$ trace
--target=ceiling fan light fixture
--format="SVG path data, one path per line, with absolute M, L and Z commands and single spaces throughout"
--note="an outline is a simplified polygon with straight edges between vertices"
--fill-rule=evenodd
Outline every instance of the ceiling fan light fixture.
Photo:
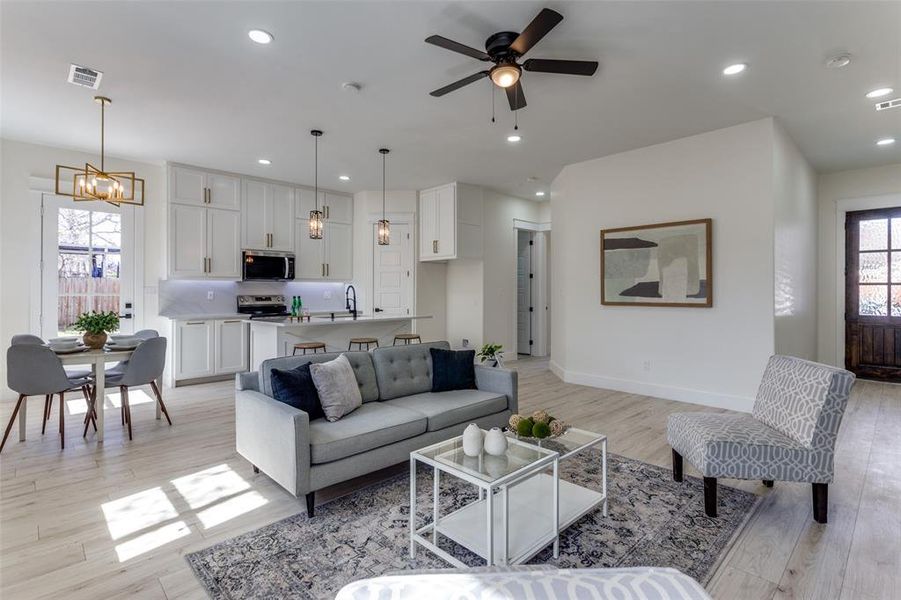
M 498 87 L 507 88 L 516 84 L 519 80 L 521 73 L 521 68 L 514 63 L 503 63 L 497 65 L 490 70 L 489 74 L 491 79 Z
M 518 134 L 512 134 L 507 136 L 507 141 L 511 143 L 517 143 L 521 141 L 522 140 L 522 136 Z

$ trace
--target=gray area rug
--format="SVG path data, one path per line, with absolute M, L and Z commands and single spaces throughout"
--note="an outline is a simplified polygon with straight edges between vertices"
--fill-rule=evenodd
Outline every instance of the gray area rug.
M 308 520 L 305 511 L 257 530 L 185 556 L 197 576 L 213 599 L 331 598 L 348 582 L 403 570 L 445 568 L 450 565 L 419 547 L 416 559 L 408 558 L 409 475 L 399 475 L 319 507 L 314 518 Z M 609 516 L 604 518 L 599 510 L 582 518 L 561 534 L 559 559 L 554 559 L 548 547 L 529 562 L 533 564 L 547 563 L 563 568 L 653 566 L 674 567 L 705 584 L 734 537 L 755 509 L 759 497 L 751 493 L 720 485 L 718 492 L 718 518 L 708 518 L 703 511 L 703 481 L 687 476 L 682 484 L 672 481 L 671 470 L 608 453 Z M 561 477 L 596 489 L 599 479 L 600 453 L 588 452 L 561 463 Z M 445 475 L 442 479 L 442 515 L 478 497 L 474 487 Z M 422 467 L 417 478 L 419 526 L 426 524 L 431 507 L 431 469 Z M 469 565 L 481 565 L 484 561 L 445 538 L 441 546 Z

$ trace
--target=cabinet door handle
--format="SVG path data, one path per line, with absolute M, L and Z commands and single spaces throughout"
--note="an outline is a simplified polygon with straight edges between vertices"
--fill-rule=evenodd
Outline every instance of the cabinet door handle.
M 206 260 L 208 260 L 208 273 L 211 273 L 212 271 L 212 258 L 210 257 Z
M 186 322 L 186 325 L 201 325 L 205 324 L 205 321 L 190 321 Z
M 325 275 L 325 264 L 323 263 L 321 263 L 321 276 L 324 277 Z
M 438 242 L 437 240 L 433 240 L 432 246 L 433 254 L 437 254 L 438 250 Z
M 330 264 L 328 263 L 326 263 L 326 276 L 330 276 Z
M 223 322 L 227 324 L 232 323 L 239 323 L 244 322 L 241 320 L 226 320 Z

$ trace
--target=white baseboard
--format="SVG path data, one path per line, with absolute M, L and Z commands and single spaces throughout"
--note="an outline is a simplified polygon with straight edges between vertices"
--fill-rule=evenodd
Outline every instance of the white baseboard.
M 610 377 L 599 375 L 566 370 L 552 359 L 549 363 L 550 370 L 565 382 L 579 385 L 612 390 L 658 398 L 745 412 L 750 412 L 754 399 L 731 395 L 667 385 Z

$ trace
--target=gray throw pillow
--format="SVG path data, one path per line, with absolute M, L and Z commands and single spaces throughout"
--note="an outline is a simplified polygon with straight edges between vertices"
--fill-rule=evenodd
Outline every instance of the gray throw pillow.
M 362 396 L 352 367 L 348 359 L 343 354 L 337 358 L 327 362 L 310 364 L 310 371 L 313 382 L 317 390 L 324 414 L 327 420 L 333 422 L 350 413 L 362 405 Z

